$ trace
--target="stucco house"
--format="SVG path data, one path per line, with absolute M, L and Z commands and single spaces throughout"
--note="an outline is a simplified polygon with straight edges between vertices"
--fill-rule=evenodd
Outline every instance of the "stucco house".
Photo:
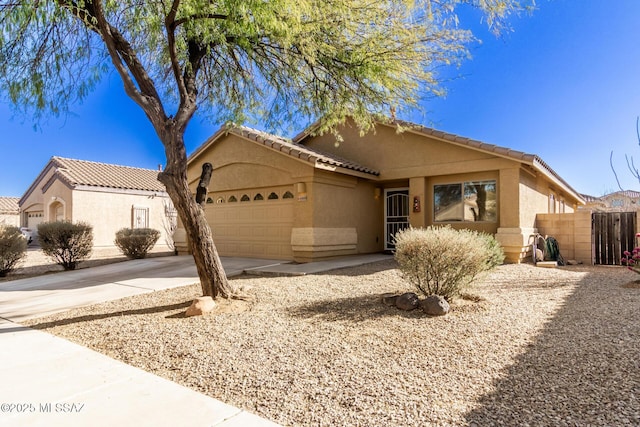
M 474 229 L 494 234 L 503 246 L 509 262 L 518 262 L 526 256 L 537 213 L 573 212 L 585 200 L 539 157 L 405 122 L 378 123 L 374 132 L 363 136 L 348 121 L 339 131 L 343 140 L 339 143 L 332 134 L 314 136 L 312 127 L 290 140 L 245 127 L 221 128 L 189 157 L 188 177 L 194 195 L 204 162 L 214 165 L 205 212 L 221 255 L 271 258 L 306 262 L 341 255 L 380 252 L 393 249 L 393 235 L 401 228 L 449 224 L 453 227 Z M 176 236 L 176 245 L 181 252 L 186 250 L 185 233 L 180 229 Z M 406 130 L 398 133 L 398 125 Z
M 160 230 L 161 236 L 155 248 L 169 247 L 173 244 L 171 233 L 167 231 L 171 220 L 175 221 L 175 214 L 172 205 L 164 187 L 157 179 L 158 171 L 153 170 L 65 158 L 53 156 L 19 201 L 21 216 L 21 225 L 37 230 L 37 225 L 44 221 L 67 220 L 75 222 L 83 221 L 93 225 L 94 248 L 113 247 L 115 234 L 120 228 L 130 227 L 135 228 L 148 227 Z
M 19 198 L 15 197 L 0 197 L 0 224 L 1 224 L 19 227 L 20 225 L 19 205 L 18 204 Z
M 629 190 L 622 191 L 617 191 L 599 197 L 595 197 L 587 195 L 582 195 L 586 202 L 585 206 L 580 208 L 598 212 L 631 212 L 640 210 L 640 192 Z

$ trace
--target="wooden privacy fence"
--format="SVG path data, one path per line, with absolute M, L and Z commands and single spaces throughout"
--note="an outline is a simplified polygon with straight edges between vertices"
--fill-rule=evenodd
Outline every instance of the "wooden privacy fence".
M 635 246 L 636 220 L 636 212 L 592 212 L 592 226 L 593 264 L 606 265 L 620 265 L 625 250 L 631 252 Z

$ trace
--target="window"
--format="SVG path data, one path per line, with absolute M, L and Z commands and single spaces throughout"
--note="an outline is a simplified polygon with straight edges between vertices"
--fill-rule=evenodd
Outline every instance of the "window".
M 206 201 L 207 204 L 213 204 L 214 202 L 212 198 L 210 197 L 208 197 Z
M 468 182 L 438 185 L 434 185 L 434 218 L 436 222 L 497 222 L 496 180 L 489 180 L 487 181 L 472 181 Z
M 551 213 L 556 213 L 555 198 L 554 194 L 550 194 L 549 197 L 549 205 L 548 212 Z
M 292 199 L 294 198 L 293 194 L 289 191 L 288 191 L 284 193 L 283 198 L 284 199 Z
M 132 211 L 132 228 L 149 228 L 149 208 L 133 206 Z
M 251 200 L 249 196 L 245 194 L 241 197 L 240 201 L 242 202 L 246 202 Z
M 259 193 L 257 194 L 256 195 L 253 200 L 256 201 L 260 201 L 264 200 L 264 197 Z
M 215 202 L 217 204 L 221 204 L 225 203 L 225 199 L 222 197 L 218 197 Z
M 236 197 L 232 195 L 232 196 L 229 197 L 228 202 L 230 203 L 237 202 L 237 198 Z
M 279 198 L 277 194 L 275 192 L 271 192 L 268 197 L 268 200 L 277 200 Z

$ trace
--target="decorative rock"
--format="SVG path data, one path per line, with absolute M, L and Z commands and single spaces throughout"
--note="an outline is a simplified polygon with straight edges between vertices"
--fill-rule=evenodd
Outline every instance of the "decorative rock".
M 398 296 L 396 300 L 396 307 L 402 310 L 409 311 L 416 309 L 419 305 L 419 298 L 415 293 L 409 292 Z
M 215 308 L 215 303 L 211 296 L 204 296 L 198 298 L 194 300 L 190 307 L 187 308 L 185 315 L 188 317 L 202 315 L 210 312 Z
M 395 307 L 396 305 L 396 301 L 399 295 L 394 293 L 386 293 L 381 296 L 381 299 L 382 303 L 388 306 Z
M 444 315 L 448 313 L 450 308 L 449 304 L 444 297 L 436 295 L 431 295 L 424 299 L 425 300 L 420 301 L 420 305 L 425 314 L 433 316 L 437 316 Z

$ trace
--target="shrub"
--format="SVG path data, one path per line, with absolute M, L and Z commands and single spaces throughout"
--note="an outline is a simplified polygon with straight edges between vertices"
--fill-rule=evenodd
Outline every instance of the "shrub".
M 628 269 L 636 273 L 640 273 L 640 247 L 635 247 L 632 252 L 624 251 L 623 256 L 621 260 L 621 265 L 626 265 Z M 640 232 L 635 235 L 636 239 L 640 238 Z
M 20 260 L 26 255 L 27 245 L 27 241 L 21 232 L 19 228 L 12 226 L 0 225 L 0 277 L 4 277 L 13 270 Z
M 477 236 L 484 242 L 486 251 L 486 266 L 485 270 L 491 270 L 498 266 L 503 264 L 505 257 L 504 250 L 494 236 L 490 234 L 486 233 L 477 233 Z
M 40 244 L 44 253 L 52 258 L 66 270 L 74 270 L 78 263 L 88 258 L 91 253 L 93 244 L 93 239 L 92 226 L 83 222 L 73 223 L 69 221 L 55 221 L 42 223 L 38 225 L 38 231 Z
M 133 229 L 129 228 L 122 228 L 116 234 L 115 243 L 125 256 L 131 259 L 140 259 L 145 258 L 148 252 L 156 243 L 160 236 L 160 232 L 157 230 L 149 228 L 137 228 Z
M 491 269 L 500 264 L 504 259 L 503 251 L 496 240 L 490 235 L 469 230 L 455 230 L 449 226 L 414 229 L 410 228 L 399 232 L 395 237 L 396 252 L 395 257 L 404 278 L 426 296 L 433 295 L 440 295 L 449 301 L 460 294 L 465 287 L 480 273 Z

